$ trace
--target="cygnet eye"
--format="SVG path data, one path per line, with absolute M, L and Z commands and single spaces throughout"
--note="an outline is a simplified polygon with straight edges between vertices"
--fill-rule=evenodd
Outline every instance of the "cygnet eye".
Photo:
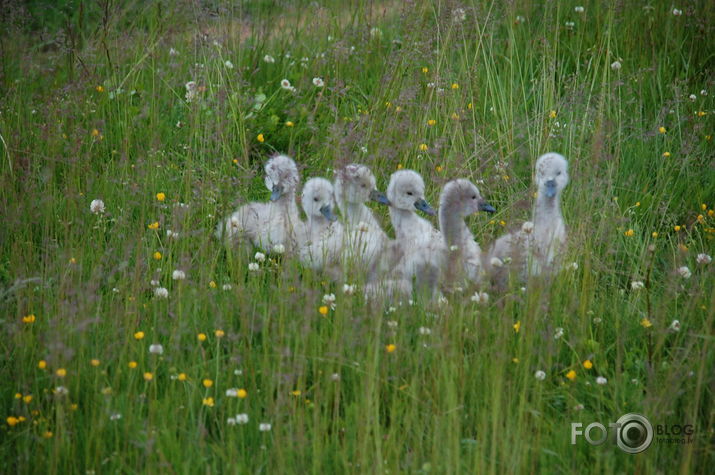
M 408 190 L 407 195 L 412 196 L 413 194 L 413 192 L 409 191 Z
M 318 202 L 320 200 L 316 197 L 314 197 L 314 202 Z
M 362 189 L 366 188 L 366 184 L 362 183 L 364 184 L 361 184 L 361 188 L 364 188 Z
M 558 176 L 562 175 L 561 174 L 561 171 L 559 171 L 555 174 Z
M 476 200 L 477 198 L 476 194 L 475 196 L 474 194 L 472 197 L 473 200 Z

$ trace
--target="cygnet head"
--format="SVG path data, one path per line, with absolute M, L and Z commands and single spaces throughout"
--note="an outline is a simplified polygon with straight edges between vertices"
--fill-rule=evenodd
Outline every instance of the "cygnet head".
M 302 206 L 307 216 L 312 217 L 318 217 L 322 216 L 330 221 L 334 221 L 337 219 L 333 211 L 334 205 L 333 186 L 329 181 L 323 178 L 311 178 L 304 186 L 302 192 Z
M 440 214 L 455 214 L 463 218 L 479 211 L 483 211 L 493 213 L 496 211 L 482 196 L 477 186 L 467 179 L 457 179 L 447 183 L 444 187 L 440 197 Z
M 342 205 L 343 203 L 362 204 L 369 200 L 373 200 L 386 205 L 390 204 L 384 193 L 380 192 L 376 189 L 376 180 L 372 172 L 367 166 L 359 164 L 349 164 L 344 168 L 336 172 L 335 187 L 335 199 Z
M 424 197 L 424 191 L 425 187 L 423 179 L 417 172 L 410 170 L 400 170 L 393 173 L 390 180 L 387 191 L 387 197 L 393 207 L 397 209 L 414 211 L 416 209 L 424 212 L 429 215 L 436 215 L 435 211 L 427 202 Z
M 296 164 L 291 158 L 285 155 L 277 155 L 268 160 L 265 166 L 265 171 L 266 175 L 264 179 L 265 185 L 271 193 L 271 201 L 277 201 L 281 196 L 295 191 L 300 179 Z
M 565 188 L 569 181 L 568 172 L 568 162 L 561 154 L 551 152 L 543 155 L 537 160 L 535 169 L 536 171 L 536 181 L 539 195 L 543 195 L 550 199 L 556 196 Z

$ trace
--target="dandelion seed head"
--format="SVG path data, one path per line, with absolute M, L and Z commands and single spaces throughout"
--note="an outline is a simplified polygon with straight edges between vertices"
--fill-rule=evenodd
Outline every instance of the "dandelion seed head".
M 546 373 L 542 370 L 538 370 L 534 373 L 534 377 L 539 381 L 543 381 L 546 377 Z

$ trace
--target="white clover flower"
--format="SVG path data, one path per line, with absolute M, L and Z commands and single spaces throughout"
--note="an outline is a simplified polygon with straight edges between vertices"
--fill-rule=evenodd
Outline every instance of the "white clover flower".
M 525 23 L 526 20 L 525 17 L 518 15 L 517 17 L 516 15 L 515 22 L 516 24 L 520 24 Z
M 243 375 L 243 373 L 242 369 L 237 369 L 235 370 L 234 371 L 234 375 L 239 376 Z
M 541 370 L 537 370 L 534 375 L 534 376 L 538 381 L 542 381 L 546 378 L 546 374 L 545 372 Z
M 564 329 L 560 327 L 556 328 L 553 338 L 556 340 L 561 338 L 564 334 Z
M 631 289 L 635 291 L 642 290 L 645 286 L 643 282 L 641 281 L 632 281 L 631 284 Z
M 681 323 L 677 319 L 672 321 L 669 327 L 669 329 L 675 332 L 679 332 L 681 328 Z
M 266 257 L 264 253 L 260 252 L 256 252 L 254 256 L 255 261 L 262 263 L 266 260 Z
M 236 425 L 237 421 L 235 417 L 231 417 L 227 418 L 227 423 L 229 426 L 233 426 Z
M 576 6 L 575 8 L 574 6 L 574 11 L 577 13 L 584 13 L 585 10 L 583 6 Z
M 66 387 L 62 386 L 57 386 L 54 391 L 55 394 L 61 396 L 69 394 L 69 390 Z
M 456 8 L 452 13 L 452 20 L 456 23 L 460 23 L 466 20 L 466 13 L 464 9 L 462 8 Z
M 370 37 L 379 39 L 383 37 L 382 36 L 383 34 L 381 29 L 377 27 L 373 27 L 370 31 Z
M 122 415 L 119 413 L 112 413 L 109 417 L 111 421 L 116 421 L 122 418 Z
M 611 65 L 611 69 L 615 71 L 620 70 L 622 66 L 620 62 L 618 61 L 614 61 Z
M 697 96 L 694 94 L 690 94 L 689 97 L 690 100 L 693 101 L 693 102 L 697 100 Z
M 360 149 L 360 151 L 364 154 L 368 153 L 368 151 L 367 147 L 363 146 L 361 146 Z
M 236 388 L 228 388 L 225 393 L 226 397 L 237 397 L 238 395 L 238 389 Z
M 151 280 L 150 283 L 151 286 L 154 287 L 158 287 L 160 284 L 161 283 L 157 280 Z
M 437 85 L 433 82 L 429 82 L 428 84 L 427 82 L 427 87 L 430 88 L 435 88 L 436 86 Z
M 259 430 L 262 432 L 266 432 L 270 431 L 272 427 L 270 423 L 260 423 L 259 426 Z
M 700 94 L 703 96 L 707 96 L 708 94 L 708 92 L 704 89 L 700 91 Z
M 323 295 L 322 299 L 322 303 L 329 306 L 333 311 L 335 308 L 336 297 L 332 292 L 331 294 L 327 294 Z
M 570 21 L 566 22 L 565 21 L 565 26 L 568 28 L 573 28 L 575 25 L 575 23 Z
M 712 258 L 709 254 L 701 253 L 697 255 L 696 262 L 701 265 L 706 265 L 711 263 L 712 262 Z
M 198 89 L 197 85 L 195 81 L 190 81 L 185 84 L 186 93 L 185 96 L 185 100 L 188 102 L 192 102 L 197 97 L 198 93 Z
M 339 373 L 333 373 L 331 376 L 331 380 L 334 381 L 339 381 L 341 378 Z
M 273 252 L 277 254 L 281 254 L 285 253 L 285 246 L 282 244 L 277 244 L 272 248 Z
M 281 87 L 286 90 L 293 90 L 293 88 L 291 85 L 290 81 L 288 79 L 284 79 L 282 80 L 281 81 Z
M 672 10 L 672 14 L 675 16 L 681 16 L 682 14 L 682 10 L 675 8 Z
M 567 269 L 575 271 L 578 270 L 579 266 L 577 262 L 572 262 L 566 266 Z
M 595 380 L 598 385 L 604 385 L 607 383 L 607 379 L 605 377 L 599 376 Z
M 163 287 L 158 287 L 154 289 L 154 293 L 157 298 L 168 298 L 169 293 L 167 289 Z
M 497 257 L 492 257 L 490 261 L 491 266 L 496 267 L 502 267 L 504 264 L 502 260 Z
M 687 266 L 683 266 L 679 268 L 678 267 L 677 272 L 681 277 L 685 279 L 689 279 L 690 278 L 692 274 L 690 270 Z
M 227 291 L 232 289 L 232 284 L 228 283 L 222 285 L 222 290 Z
M 430 328 L 424 327 L 419 327 L 418 331 L 420 335 L 431 335 L 432 331 Z
M 488 293 L 478 291 L 469 299 L 473 302 L 480 304 L 485 304 L 489 302 L 489 297 Z
M 347 295 L 353 295 L 356 289 L 356 286 L 353 284 L 344 284 L 343 287 L 343 293 Z
M 186 277 L 185 272 L 181 270 L 174 270 L 172 274 L 172 279 L 175 280 L 184 280 Z
M 169 55 L 172 56 L 178 56 L 179 54 L 179 52 L 175 49 L 172 46 L 169 51 Z
M 243 413 L 241 414 L 237 414 L 236 416 L 236 420 L 238 424 L 244 424 L 248 423 L 249 419 L 249 417 L 247 414 Z
M 248 270 L 254 272 L 259 270 L 259 264 L 254 262 L 252 262 L 248 264 Z
M 151 344 L 149 347 L 149 352 L 152 354 L 162 355 L 164 350 L 162 345 L 160 344 L 154 343 L 156 344 Z
M 100 199 L 94 199 L 90 204 L 90 211 L 95 214 L 103 214 L 105 211 L 105 206 L 104 202 Z
M 442 306 L 448 304 L 448 300 L 447 299 L 444 295 L 440 295 L 437 302 L 438 304 L 438 305 Z
M 264 62 L 271 64 L 275 63 L 275 58 L 270 55 L 266 54 L 263 58 Z
M 452 252 L 457 252 L 459 250 L 459 246 L 455 245 L 451 245 L 449 249 Z
M 167 228 L 166 233 L 167 238 L 175 240 L 179 238 L 179 233 L 171 230 Z
M 314 77 L 312 80 L 313 85 L 319 88 L 321 88 L 324 86 L 324 82 L 322 78 L 318 77 Z
M 534 223 L 530 221 L 527 221 L 522 224 L 521 229 L 524 233 L 529 234 L 533 232 L 534 227 Z

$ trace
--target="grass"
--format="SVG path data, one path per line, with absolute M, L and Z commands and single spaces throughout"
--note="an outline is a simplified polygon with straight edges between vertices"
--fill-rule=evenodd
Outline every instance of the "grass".
M 576 2 L 323 2 L 265 2 L 214 2 L 27 2 L 2 15 L 0 80 L 0 210 L 0 321 L 5 337 L 0 344 L 0 454 L 8 472 L 67 473 L 158 471 L 313 472 L 703 472 L 714 463 L 713 424 L 715 281 L 712 265 L 698 264 L 697 254 L 713 254 L 715 219 L 713 30 L 715 10 L 709 2 L 685 2 L 676 16 L 670 2 L 583 2 L 584 13 L 575 12 Z M 249 273 L 249 259 L 213 240 L 216 221 L 247 200 L 267 200 L 260 166 L 276 150 L 295 156 L 305 180 L 356 160 L 372 166 L 381 189 L 398 166 L 422 172 L 434 205 L 444 182 L 460 176 L 472 179 L 498 211 L 493 220 L 481 215 L 468 221 L 482 247 L 530 217 L 532 168 L 539 154 L 553 149 L 569 157 L 572 180 L 562 201 L 571 243 L 568 261 L 579 264 L 549 282 L 529 281 L 528 290 L 491 291 L 488 304 L 472 303 L 470 286 L 437 310 L 422 304 L 382 310 L 291 260 L 274 257 Z M 639 455 L 626 454 L 610 442 L 594 447 L 581 438 L 571 445 L 571 422 L 614 422 L 627 411 L 645 414 L 654 426 L 693 425 L 692 443 L 658 442 Z M 322 295 L 336 293 L 336 308 L 321 316 Z M 195 81 L 200 91 L 190 103 L 184 98 L 188 81 Z M 168 299 L 155 297 L 151 280 L 168 289 Z M 104 200 L 105 213 L 90 213 L 92 199 Z M 246 389 L 246 398 L 225 396 L 229 388 Z M 237 414 L 248 414 L 248 424 L 229 424 Z M 294 94 L 279 87 L 285 77 L 297 89 Z M 171 280 L 174 269 L 186 271 L 186 280 Z M 162 344 L 163 355 L 149 353 L 150 344 Z M 677 270 L 685 265 L 693 275 L 684 279 Z M 312 77 L 324 78 L 324 88 L 314 87 Z

